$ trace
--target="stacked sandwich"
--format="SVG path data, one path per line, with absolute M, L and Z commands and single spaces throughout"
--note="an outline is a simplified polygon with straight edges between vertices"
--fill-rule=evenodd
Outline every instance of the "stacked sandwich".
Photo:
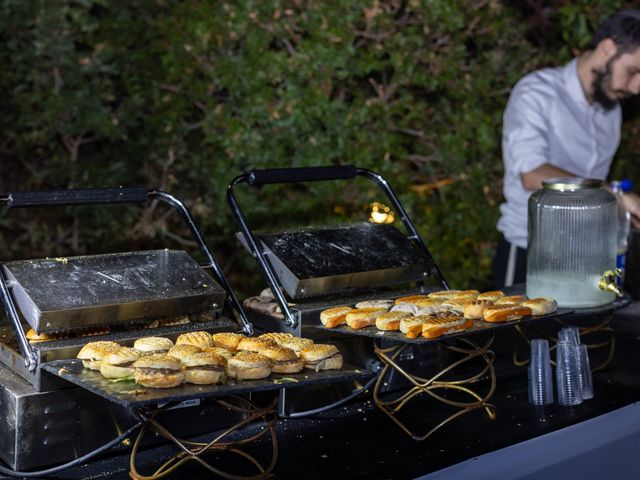
M 140 385 L 153 388 L 169 388 L 178 386 L 184 382 L 202 385 L 224 383 L 226 376 L 238 380 L 263 379 L 274 373 L 288 374 L 297 373 L 306 368 L 316 370 L 342 369 L 343 359 L 337 348 L 333 345 L 315 344 L 311 339 L 296 337 L 287 333 L 267 333 L 255 338 L 233 333 L 188 332 L 179 336 L 175 342 L 163 337 L 148 337 L 137 339 L 132 347 L 126 347 L 111 341 L 92 342 L 85 345 L 77 355 L 85 368 L 100 371 L 105 378 L 117 380 L 133 380 Z
M 392 300 L 371 300 L 358 303 L 355 307 L 347 306 L 334 307 L 321 312 L 320 317 L 322 324 L 329 328 L 345 325 L 353 329 L 358 329 L 375 326 L 380 331 L 400 331 L 410 338 L 415 338 L 420 335 L 426 338 L 435 338 L 451 333 L 462 331 L 472 327 L 474 321 L 501 322 L 516 320 L 529 315 L 547 315 L 557 310 L 557 302 L 550 298 L 529 299 L 523 295 L 506 296 L 503 291 L 480 292 L 476 290 L 447 290 L 402 297 Z

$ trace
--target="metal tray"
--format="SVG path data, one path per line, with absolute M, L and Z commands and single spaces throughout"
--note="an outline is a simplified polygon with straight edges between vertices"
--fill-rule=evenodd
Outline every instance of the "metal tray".
M 559 308 L 556 312 L 546 315 L 522 317 L 522 319 L 504 322 L 491 323 L 480 320 L 474 320 L 474 324 L 471 328 L 458 332 L 431 339 L 420 336 L 413 339 L 407 337 L 402 333 L 398 331 L 384 331 L 378 330 L 375 326 L 371 326 L 355 330 L 345 325 L 334 328 L 328 328 L 323 325 L 316 325 L 315 328 L 319 330 L 339 333 L 350 335 L 370 337 L 375 339 L 388 340 L 402 343 L 423 344 L 437 342 L 446 339 L 469 335 L 482 332 L 490 332 L 515 325 L 534 323 L 546 319 L 573 314 L 573 310 L 569 309 Z
M 136 339 L 147 336 L 164 336 L 173 340 L 183 333 L 201 330 L 210 332 L 231 331 L 237 331 L 239 327 L 235 321 L 223 317 L 214 321 L 193 322 L 188 324 L 150 328 L 133 328 L 122 331 L 114 331 L 106 334 L 55 340 L 30 344 L 36 355 L 38 365 L 54 360 L 74 358 L 83 346 L 90 341 L 106 340 L 115 341 L 125 346 L 132 346 Z M 42 391 L 66 387 L 66 383 L 47 374 L 42 374 L 39 367 L 32 372 L 26 367 L 24 359 L 20 351 L 13 329 L 9 326 L 0 326 L 0 361 L 26 380 L 33 386 L 36 391 Z
M 128 407 L 143 406 L 154 407 L 196 399 L 227 396 L 237 394 L 308 386 L 314 384 L 324 384 L 347 380 L 372 378 L 374 373 L 348 365 L 339 370 L 328 370 L 317 372 L 306 369 L 296 374 L 273 374 L 265 379 L 236 381 L 231 379 L 221 385 L 200 385 L 186 384 L 170 389 L 156 389 L 143 387 L 131 381 L 121 382 L 114 382 L 104 378 L 99 372 L 85 369 L 79 359 L 55 360 L 42 365 L 42 369 L 56 376 L 64 379 L 113 402 Z
M 222 308 L 226 293 L 202 267 L 183 250 L 159 250 L 49 259 L 24 260 L 4 263 L 2 268 L 16 304 L 29 325 L 38 332 L 73 330 L 99 325 L 110 325 L 129 321 L 195 313 Z

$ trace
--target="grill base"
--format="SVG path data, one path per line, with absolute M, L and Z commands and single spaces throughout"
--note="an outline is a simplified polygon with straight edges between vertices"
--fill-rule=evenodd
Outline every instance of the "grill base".
M 16 471 L 42 467 L 70 461 L 106 443 L 137 422 L 130 410 L 110 402 L 81 388 L 75 387 L 45 392 L 39 392 L 4 366 L 0 364 L 0 458 Z M 204 400 L 189 403 L 188 407 L 172 409 L 159 414 L 158 418 L 161 423 L 185 439 L 201 434 L 226 428 L 241 420 L 242 415 L 221 408 L 212 401 Z M 144 445 L 163 443 L 162 439 L 154 440 L 148 435 Z

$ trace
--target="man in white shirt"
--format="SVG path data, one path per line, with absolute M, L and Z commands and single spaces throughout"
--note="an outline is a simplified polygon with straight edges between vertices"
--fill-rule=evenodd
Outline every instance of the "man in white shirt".
M 498 288 L 524 282 L 526 273 L 527 226 L 527 205 L 530 194 L 541 187 L 543 180 L 556 177 L 578 176 L 606 180 L 613 157 L 620 143 L 621 113 L 619 101 L 640 93 L 640 9 L 630 9 L 617 13 L 603 22 L 593 36 L 586 51 L 563 67 L 543 69 L 526 75 L 516 85 L 511 94 L 504 114 L 502 146 L 505 171 L 504 182 L 505 203 L 500 206 L 501 216 L 496 227 L 502 233 L 494 261 L 494 282 Z M 640 226 L 640 197 L 634 194 L 625 194 L 625 203 L 635 225 Z

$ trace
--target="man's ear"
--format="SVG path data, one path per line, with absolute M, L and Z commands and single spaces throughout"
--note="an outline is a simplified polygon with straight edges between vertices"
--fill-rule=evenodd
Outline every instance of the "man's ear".
M 604 61 L 608 61 L 616 55 L 617 51 L 617 46 L 613 39 L 609 38 L 605 38 L 599 42 L 596 48 L 597 53 Z

